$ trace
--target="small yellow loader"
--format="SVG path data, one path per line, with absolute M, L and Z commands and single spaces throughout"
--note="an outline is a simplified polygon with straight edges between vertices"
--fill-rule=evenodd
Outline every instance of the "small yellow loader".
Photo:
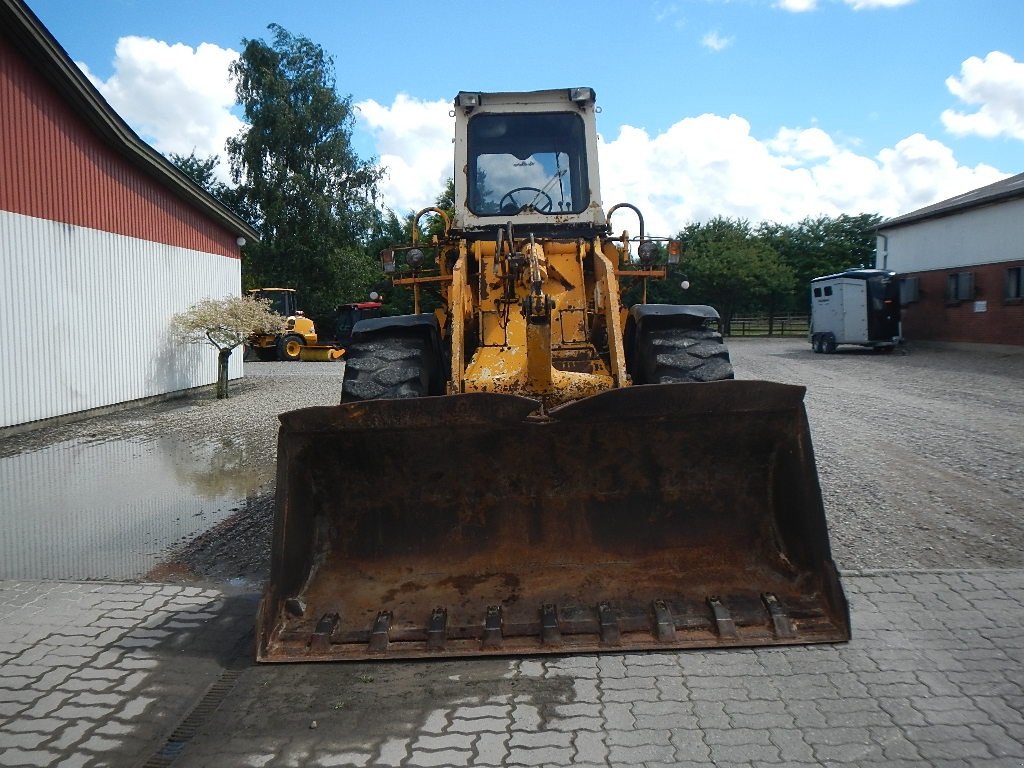
M 249 297 L 268 301 L 272 309 L 286 318 L 286 329 L 280 334 L 256 334 L 246 342 L 260 361 L 296 361 L 301 359 L 301 354 L 304 347 L 317 344 L 318 338 L 314 322 L 299 309 L 298 293 L 294 288 L 258 288 L 247 291 Z

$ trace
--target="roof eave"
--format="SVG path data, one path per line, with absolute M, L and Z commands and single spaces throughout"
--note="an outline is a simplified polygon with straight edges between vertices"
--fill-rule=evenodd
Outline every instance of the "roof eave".
M 27 6 L 19 0 L 0 0 L 0 27 L 9 31 L 7 36 L 11 43 L 32 61 L 38 64 L 40 73 L 76 108 L 80 116 L 110 144 L 140 170 L 163 183 L 186 202 L 202 210 L 228 230 L 253 241 L 259 241 L 259 235 L 250 225 L 203 189 L 193 180 L 140 138 L 111 107 L 60 45 Z

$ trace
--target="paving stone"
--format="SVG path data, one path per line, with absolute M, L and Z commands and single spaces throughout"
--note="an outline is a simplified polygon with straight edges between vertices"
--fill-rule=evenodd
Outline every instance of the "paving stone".
M 732 763 L 742 765 L 748 765 L 756 761 L 776 762 L 780 760 L 779 749 L 774 745 L 709 745 L 711 759 L 716 766 Z
M 604 741 L 604 735 L 582 730 L 575 733 L 572 745 L 575 751 L 573 758 L 574 764 L 585 763 L 604 764 L 608 755 L 608 748 Z
M 800 731 L 794 728 L 769 728 L 768 734 L 770 742 L 779 750 L 780 759 L 785 762 L 793 762 L 814 763 L 814 753 L 812 748 L 806 741 Z
M 469 733 L 492 732 L 503 733 L 507 731 L 510 725 L 510 719 L 487 718 L 467 719 L 453 719 L 448 728 L 448 732 L 453 733 Z
M 409 757 L 407 764 L 413 766 L 433 767 L 442 766 L 468 766 L 473 756 L 471 751 L 446 750 L 433 752 L 415 750 Z
M 675 757 L 675 748 L 672 744 L 656 745 L 647 745 L 632 746 L 609 746 L 608 761 L 611 765 L 635 765 L 648 764 L 652 762 L 658 762 L 671 763 Z
M 43 750 L 31 750 L 12 747 L 3 751 L 0 755 L 5 765 L 16 766 L 40 766 L 46 768 L 53 765 L 54 761 L 58 757 L 55 753 Z
M 1024 729 L 1018 728 L 1011 729 L 1003 725 L 981 725 L 977 726 L 970 726 L 977 742 L 984 744 L 994 756 L 1002 758 L 1013 758 L 1024 762 Z M 1010 733 L 1017 735 L 1015 739 Z
M 638 727 L 630 731 L 608 730 L 605 737 L 605 742 L 609 747 L 618 746 L 670 745 L 670 730 L 644 729 Z
M 475 737 L 471 734 L 465 734 L 458 733 L 454 734 L 444 734 L 439 736 L 419 735 L 413 743 L 413 749 L 417 751 L 426 750 L 456 750 L 469 749 L 472 745 Z
M 513 765 L 542 766 L 548 763 L 559 765 L 566 765 L 570 764 L 574 752 L 573 748 L 544 747 L 532 749 L 513 747 L 509 748 L 508 763 Z
M 501 765 L 509 753 L 509 735 L 505 733 L 484 733 L 479 735 L 474 745 L 477 759 L 473 763 L 479 762 L 488 764 Z
M 934 761 L 944 759 L 964 759 L 969 760 L 977 758 L 993 758 L 994 756 L 985 744 L 972 738 L 960 741 L 922 741 L 915 744 L 923 759 L 927 761 Z
M 404 738 L 392 738 L 384 741 L 380 748 L 375 762 L 379 765 L 397 768 L 409 756 L 409 740 Z

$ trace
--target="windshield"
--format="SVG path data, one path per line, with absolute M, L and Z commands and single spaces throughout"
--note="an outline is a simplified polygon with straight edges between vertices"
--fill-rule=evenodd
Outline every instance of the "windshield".
M 469 173 L 469 209 L 477 215 L 513 215 L 524 211 L 550 214 L 583 212 L 589 203 L 583 119 L 572 113 L 540 113 L 536 114 L 481 114 L 471 119 L 468 129 Z

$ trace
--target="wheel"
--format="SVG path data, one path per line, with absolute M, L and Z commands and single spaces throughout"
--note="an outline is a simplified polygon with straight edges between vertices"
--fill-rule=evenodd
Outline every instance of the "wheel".
M 295 361 L 299 360 L 302 347 L 305 346 L 305 340 L 301 336 L 294 334 L 289 334 L 278 339 L 276 350 L 277 359 L 281 361 Z
M 537 187 L 523 186 L 511 190 L 503 195 L 499 202 L 499 210 L 503 213 L 518 213 L 528 206 L 539 212 L 546 213 L 551 211 L 553 207 L 553 200 L 547 193 Z M 515 195 L 521 192 L 535 193 L 527 203 L 517 203 Z M 542 198 L 540 205 L 533 205 L 539 198 Z M 510 210 L 505 210 L 507 205 Z
M 835 338 L 832 334 L 826 334 L 822 341 L 822 351 L 826 354 L 832 354 L 836 352 L 837 346 Z
M 720 333 L 705 327 L 657 329 L 645 333 L 640 343 L 642 383 L 652 384 L 718 381 L 735 378 L 727 349 Z
M 265 362 L 275 361 L 277 358 L 277 352 L 276 347 L 252 347 L 253 350 L 258 360 Z
M 439 363 L 428 339 L 421 336 L 380 335 L 364 339 L 349 346 L 346 352 L 346 363 L 342 386 L 342 402 L 423 397 L 433 394 L 431 385 L 438 377 Z
M 821 336 L 816 334 L 812 338 L 812 351 L 815 353 L 822 353 L 823 349 Z

